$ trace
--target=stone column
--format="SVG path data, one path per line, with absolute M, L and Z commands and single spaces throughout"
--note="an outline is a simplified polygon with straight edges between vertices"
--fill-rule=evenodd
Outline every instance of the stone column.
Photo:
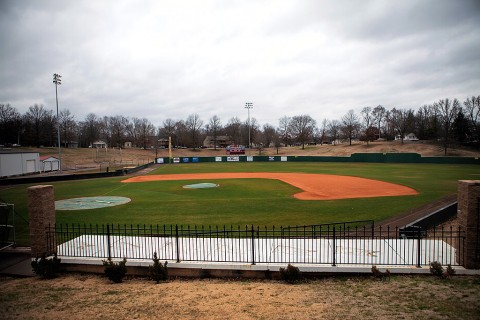
M 458 186 L 458 209 L 457 216 L 460 228 L 465 232 L 464 252 L 462 251 L 461 244 L 455 248 L 460 253 L 459 260 L 460 264 L 469 269 L 476 269 L 480 268 L 480 204 L 480 180 L 460 180 Z
M 55 253 L 56 249 L 55 234 L 47 234 L 48 226 L 55 226 L 55 213 L 54 190 L 52 185 L 39 185 L 27 188 L 28 196 L 28 206 L 29 218 L 30 238 L 31 252 L 32 258 L 41 257 L 44 253 L 48 255 Z M 49 242 L 52 248 L 48 250 L 48 244 Z

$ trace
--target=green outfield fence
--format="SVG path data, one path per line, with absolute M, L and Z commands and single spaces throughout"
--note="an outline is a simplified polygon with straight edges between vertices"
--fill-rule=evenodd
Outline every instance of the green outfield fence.
M 371 163 L 396 163 L 439 164 L 480 164 L 480 157 L 423 157 L 417 153 L 356 153 L 349 156 L 262 156 L 245 156 L 245 155 L 206 157 L 191 157 L 157 158 L 157 163 L 189 163 L 212 162 L 300 162 L 345 162 L 356 163 L 360 162 Z

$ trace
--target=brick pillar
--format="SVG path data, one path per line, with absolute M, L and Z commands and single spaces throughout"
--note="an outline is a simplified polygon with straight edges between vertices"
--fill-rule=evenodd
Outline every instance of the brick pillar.
M 54 239 L 50 238 L 54 235 L 47 235 L 47 227 L 55 225 L 55 213 L 54 190 L 52 185 L 40 185 L 27 188 L 28 196 L 28 206 L 29 218 L 30 238 L 31 252 L 32 258 L 41 257 L 44 252 L 48 255 L 56 252 L 49 252 L 47 240 L 53 244 L 55 243 Z
M 464 252 L 457 246 L 457 252 L 460 252 L 459 263 L 468 269 L 476 269 L 480 268 L 480 204 L 480 180 L 460 180 L 458 186 L 458 211 L 457 216 L 460 228 L 465 232 Z

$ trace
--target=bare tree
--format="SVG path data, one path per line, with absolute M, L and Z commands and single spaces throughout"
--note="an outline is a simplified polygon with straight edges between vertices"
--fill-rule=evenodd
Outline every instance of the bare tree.
M 30 143 L 38 147 L 41 145 L 54 145 L 55 127 L 55 120 L 52 110 L 46 110 L 43 105 L 34 104 L 33 106 L 30 106 L 24 117 L 25 120 L 26 132 L 27 137 L 30 139 Z
M 254 144 L 261 139 L 261 134 L 260 125 L 257 119 L 251 116 L 250 121 L 250 126 L 247 119 L 242 127 L 244 128 L 245 134 L 242 136 L 246 137 L 246 142 L 248 142 L 248 130 L 250 130 L 251 141 L 249 143 Z
M 431 126 L 432 118 L 432 114 L 433 114 L 431 105 L 424 105 L 418 109 L 415 115 L 415 125 L 417 137 L 422 140 L 428 139 L 432 137 Z
M 200 119 L 198 114 L 192 114 L 187 117 L 185 124 L 190 134 L 191 140 L 191 146 L 195 149 L 197 148 L 198 144 L 198 140 L 200 133 L 200 131 L 203 125 L 203 121 Z
M 340 133 L 341 125 L 340 121 L 336 120 L 331 120 L 328 125 L 328 129 L 329 135 L 330 135 L 332 140 L 332 144 L 335 145 L 337 140 L 339 137 Z
M 119 148 L 123 147 L 126 140 L 126 130 L 128 126 L 129 122 L 128 118 L 120 115 L 116 115 L 118 116 L 108 117 L 107 120 L 108 131 L 110 139 L 110 144 Z
M 21 116 L 19 112 L 9 104 L 0 104 L 0 144 L 16 143 L 20 144 L 20 132 L 22 132 L 22 125 Z
M 242 126 L 241 122 L 238 117 L 232 117 L 228 122 L 224 129 L 227 135 L 233 140 L 235 144 L 239 144 L 241 139 L 241 126 Z
M 156 145 L 156 141 L 152 141 L 151 140 L 153 136 L 156 140 L 155 133 L 155 127 L 151 124 L 149 120 L 145 118 L 139 119 L 134 117 L 133 121 L 134 125 L 134 130 L 136 138 L 135 142 L 137 145 L 141 145 L 143 149 L 147 149 L 148 145 L 152 145 L 152 142 Z
M 407 134 L 407 131 L 411 129 L 413 125 L 414 118 L 412 109 L 397 109 L 393 108 L 390 114 L 390 118 L 391 124 L 394 129 L 395 133 L 400 137 L 402 145 L 403 144 L 405 135 Z
M 268 124 L 265 124 L 263 127 L 263 143 L 265 147 L 270 147 L 271 144 L 276 140 L 276 136 L 277 134 L 275 129 L 272 125 Z
M 292 118 L 285 116 L 279 119 L 279 121 L 278 133 L 280 140 L 285 144 L 283 145 L 288 146 L 291 144 L 292 136 L 290 124 Z
M 74 117 L 68 109 L 64 109 L 59 112 L 60 131 L 61 133 L 61 141 L 63 141 L 64 146 L 67 147 L 69 142 L 70 142 L 75 138 L 75 134 L 77 126 Z
M 360 123 L 358 117 L 353 110 L 349 110 L 342 118 L 342 130 L 344 135 L 349 141 L 349 145 L 351 145 L 353 140 L 357 135 L 360 127 Z
M 371 127 L 374 119 L 371 107 L 364 107 L 361 111 L 361 115 L 363 119 L 363 126 L 365 134 L 365 138 L 368 146 L 370 140 L 373 140 L 374 136 L 373 138 L 371 134 L 372 132 Z
M 295 116 L 291 119 L 290 124 L 292 134 L 299 143 L 302 144 L 302 149 L 304 149 L 305 145 L 312 136 L 315 128 L 316 124 L 315 120 L 308 115 L 301 115 L 299 116 Z
M 385 108 L 383 106 L 379 105 L 372 110 L 373 121 L 377 127 L 379 135 L 379 140 L 381 137 L 382 127 L 382 123 L 385 121 L 387 113 Z
M 443 99 L 433 104 L 439 116 L 440 122 L 442 126 L 444 147 L 444 152 L 447 156 L 448 141 L 449 142 L 452 131 L 453 124 L 455 120 L 459 110 L 459 103 L 457 99 L 452 100 L 448 99 Z
M 478 145 L 480 142 L 480 95 L 476 97 L 473 96 L 465 101 L 464 100 L 465 114 L 472 128 L 473 137 L 472 138 L 473 141 L 477 141 Z
M 175 127 L 176 145 L 178 146 L 182 146 L 186 147 L 188 143 L 189 137 L 189 131 L 185 121 L 181 120 L 175 123 Z
M 329 122 L 328 120 L 324 118 L 322 121 L 318 131 L 319 131 L 320 144 L 324 144 L 322 143 L 325 142 L 325 141 L 327 137 L 327 133 Z
M 177 145 L 178 144 L 177 139 L 177 132 L 176 123 L 173 119 L 169 118 L 165 120 L 164 119 L 162 127 L 159 128 L 158 133 L 158 137 L 161 139 L 167 139 L 170 137 L 173 145 Z
M 212 135 L 214 143 L 214 150 L 218 149 L 217 148 L 217 138 L 222 128 L 220 118 L 216 115 L 214 115 L 214 116 L 210 118 L 208 126 L 209 128 L 209 130 L 208 130 Z

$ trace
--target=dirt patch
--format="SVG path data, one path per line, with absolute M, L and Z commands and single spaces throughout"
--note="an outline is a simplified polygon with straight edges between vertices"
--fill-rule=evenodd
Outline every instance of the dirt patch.
M 416 195 L 419 193 L 411 188 L 404 186 L 377 180 L 356 177 L 335 175 L 295 173 L 270 173 L 266 172 L 254 173 L 245 172 L 243 173 L 211 173 L 189 174 L 154 175 L 134 177 L 121 181 L 125 183 L 157 181 L 198 180 L 233 179 L 253 179 L 257 178 L 268 179 L 276 179 L 284 182 L 303 190 L 304 191 L 293 195 L 296 198 L 302 200 L 332 200 L 358 198 L 364 198 L 388 196 L 395 196 Z
M 130 278 L 119 284 L 113 284 L 103 277 L 92 275 L 68 274 L 52 280 L 0 278 L 1 289 L 0 304 L 3 319 L 196 319 L 453 319 L 477 319 L 480 308 L 480 294 L 478 277 L 456 277 L 447 281 L 441 281 L 431 277 L 394 277 L 389 281 L 376 281 L 370 278 L 329 278 L 293 285 L 275 281 L 227 280 L 213 279 L 196 280 L 176 279 L 159 284 L 140 278 Z

